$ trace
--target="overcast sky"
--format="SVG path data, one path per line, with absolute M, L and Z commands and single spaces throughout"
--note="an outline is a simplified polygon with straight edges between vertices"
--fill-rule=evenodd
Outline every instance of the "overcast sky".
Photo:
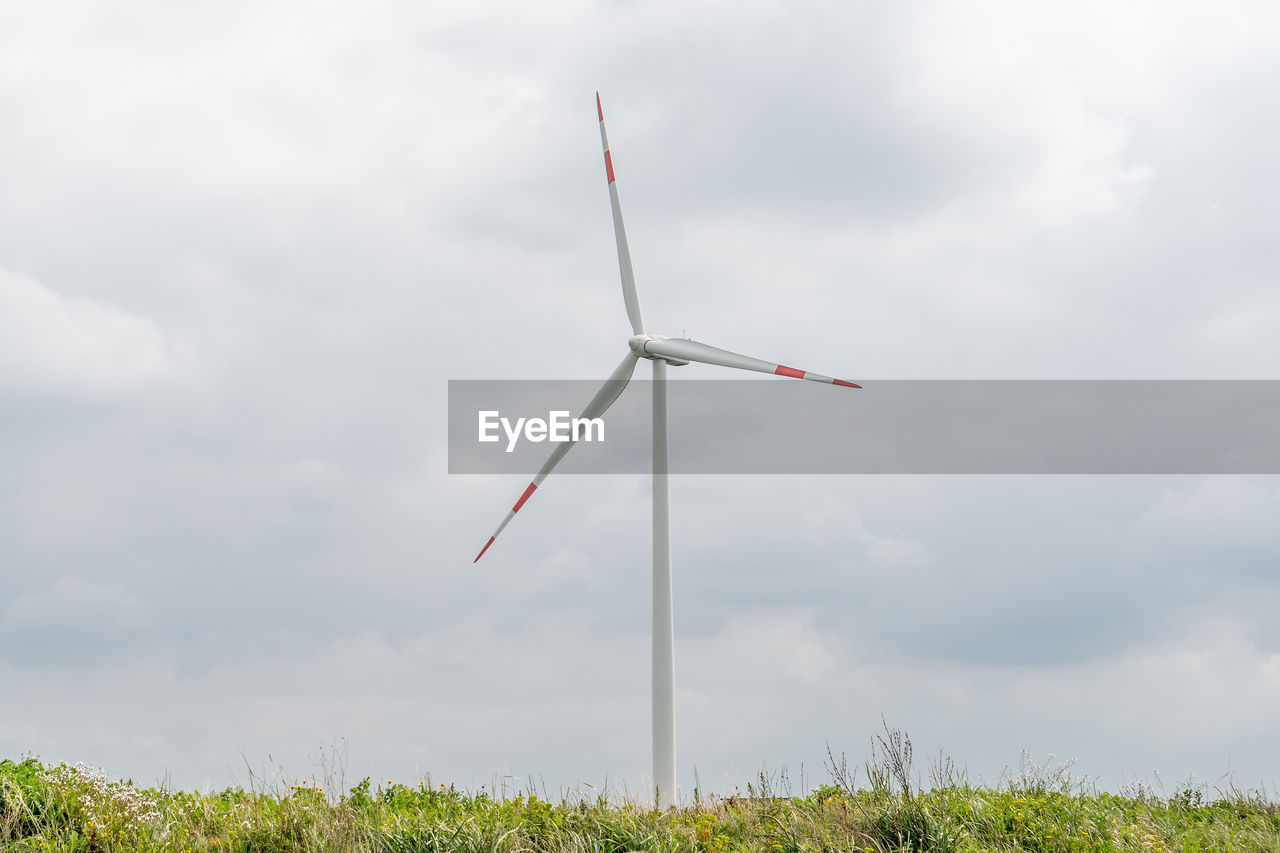
M 0 756 L 92 763 L 119 777 L 219 788 L 255 773 L 320 774 L 323 750 L 344 742 L 346 782 L 425 775 L 475 788 L 505 774 L 559 785 L 640 786 L 649 772 L 649 482 L 643 475 L 552 478 L 477 567 L 471 562 L 527 478 L 446 474 L 447 379 L 603 379 L 623 354 L 627 338 L 593 98 L 601 91 L 647 327 L 865 383 L 869 399 L 877 379 L 1279 378 L 1280 310 L 1276 240 L 1280 12 L 1274 3 L 317 3 L 305 2 L 8 4 L 0 47 Z M 1280 477 L 685 476 L 672 480 L 679 783 L 725 792 L 767 768 L 821 782 L 825 744 L 861 763 L 881 717 L 990 782 L 1026 748 L 1039 761 L 1054 753 L 1106 787 L 1187 778 L 1276 790 L 1280 757 Z M 717 368 L 689 366 L 684 378 L 726 378 Z

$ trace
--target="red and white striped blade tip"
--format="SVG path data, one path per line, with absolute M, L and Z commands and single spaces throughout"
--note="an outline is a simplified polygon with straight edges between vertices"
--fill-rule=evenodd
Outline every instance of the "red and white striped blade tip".
M 510 521 L 520 510 L 528 500 L 537 488 L 536 482 L 530 482 L 509 513 L 507 517 L 495 533 L 488 541 L 474 560 L 473 564 L 477 562 L 494 542 L 496 538 L 502 531 Z
M 603 117 L 602 104 L 599 92 L 597 90 L 596 95 L 599 121 L 603 121 Z
M 827 382 L 838 386 L 862 389 L 861 385 L 836 378 L 831 378 L 825 377 L 820 374 L 815 374 L 794 368 L 782 365 L 778 365 L 774 370 L 774 374 L 786 377 L 802 379 L 808 379 L 816 381 Z

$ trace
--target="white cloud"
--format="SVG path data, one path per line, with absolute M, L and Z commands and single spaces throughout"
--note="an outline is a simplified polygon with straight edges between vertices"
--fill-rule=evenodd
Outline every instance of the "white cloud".
M 1149 510 L 1143 514 L 1135 528 L 1133 547 L 1148 556 L 1168 556 L 1189 551 L 1203 555 L 1229 556 L 1242 552 L 1269 553 L 1280 541 L 1280 534 L 1274 521 L 1280 516 L 1280 491 L 1273 477 L 1214 476 L 1201 479 L 1189 486 L 1165 488 Z
M 77 297 L 66 297 L 28 276 L 0 269 L 0 383 L 27 390 L 91 394 L 125 392 L 166 380 L 176 373 L 176 357 L 158 327 L 150 320 L 98 302 Z
M 116 634 L 137 631 L 146 607 L 138 597 L 112 585 L 91 582 L 69 577 L 59 578 L 48 590 L 17 595 L 0 612 L 0 633 L 9 634 L 9 641 L 40 644 L 36 638 L 43 635 L 46 640 L 57 640 L 61 637 L 72 636 L 83 642 Z

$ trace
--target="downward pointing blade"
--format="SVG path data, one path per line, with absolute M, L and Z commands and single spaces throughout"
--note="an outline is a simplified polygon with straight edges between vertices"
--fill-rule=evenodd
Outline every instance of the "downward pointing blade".
M 581 412 L 581 417 L 589 419 L 599 417 L 604 414 L 625 390 L 633 374 L 638 357 L 630 351 Z M 559 443 L 496 530 L 473 561 L 474 564 L 480 559 L 545 479 L 564 457 L 576 442 L 570 441 Z
M 634 334 L 643 333 L 643 326 L 627 239 L 624 227 L 618 192 L 611 155 L 604 122 L 601 102 L 598 91 L 596 98 L 611 206 L 624 300 L 628 317 Z
M 854 388 L 862 388 L 855 383 L 746 356 L 687 339 L 651 338 L 644 342 L 643 348 L 646 353 L 667 357 L 682 361 L 688 361 L 790 377 Z

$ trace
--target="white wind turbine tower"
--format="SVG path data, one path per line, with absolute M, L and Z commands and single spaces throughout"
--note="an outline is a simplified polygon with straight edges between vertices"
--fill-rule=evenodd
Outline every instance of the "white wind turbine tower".
M 688 339 L 675 339 L 645 333 L 642 320 L 600 99 L 597 92 L 597 106 L 625 306 L 633 334 L 628 340 L 629 352 L 584 409 L 581 417 L 590 419 L 602 416 L 621 394 L 629 382 L 639 358 L 650 360 L 653 368 L 652 433 L 652 565 L 652 733 L 653 779 L 660 807 L 666 809 L 675 803 L 676 771 L 674 713 L 674 648 L 669 526 L 666 368 L 695 362 L 802 379 L 860 389 L 858 384 L 730 352 Z M 567 440 L 556 447 L 473 562 L 479 560 L 574 444 Z

